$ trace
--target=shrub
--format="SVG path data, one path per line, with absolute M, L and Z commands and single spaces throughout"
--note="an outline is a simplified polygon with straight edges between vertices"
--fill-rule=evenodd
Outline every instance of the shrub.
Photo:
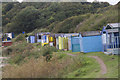
M 52 61 L 48 62 L 44 59 L 46 59 L 46 57 L 40 56 L 38 59 L 32 58 L 29 59 L 25 58 L 26 62 L 21 65 L 18 66 L 14 65 L 11 66 L 9 65 L 5 67 L 4 66 L 3 73 L 4 71 L 3 76 L 3 78 L 58 78 L 62 77 L 70 72 L 71 72 L 78 69 L 79 68 L 80 68 L 82 63 L 81 62 L 81 58 L 74 58 L 74 59 L 69 56 L 68 56 L 65 58 L 61 60 L 57 59 L 58 58 L 54 56 L 51 60 Z M 73 67 L 74 65 L 74 69 Z
M 46 61 L 47 61 L 51 60 L 49 59 L 52 58 L 52 53 L 57 51 L 57 49 L 55 47 L 45 46 L 41 48 L 41 54 L 44 56 L 46 56 Z
M 57 50 L 55 47 L 45 46 L 41 48 L 41 53 L 43 56 L 50 55 L 53 53 L 51 52 L 56 52 Z
M 24 41 L 26 41 L 25 38 L 26 40 L 25 35 L 26 34 L 19 34 L 14 40 L 13 38 L 13 42 Z

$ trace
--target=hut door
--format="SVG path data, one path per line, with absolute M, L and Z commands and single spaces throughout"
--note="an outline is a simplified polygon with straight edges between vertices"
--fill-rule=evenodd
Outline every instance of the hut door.
M 72 48 L 72 52 L 80 52 L 80 38 L 78 37 L 73 37 L 71 41 L 72 45 L 71 43 Z

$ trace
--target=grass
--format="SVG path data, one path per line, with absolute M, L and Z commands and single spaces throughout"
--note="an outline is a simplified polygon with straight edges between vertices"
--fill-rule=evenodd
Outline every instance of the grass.
M 26 57 L 25 61 L 26 59 L 26 63 L 24 63 L 21 65 L 14 65 L 16 64 L 7 66 L 3 69 L 4 74 L 3 72 L 3 77 L 6 78 L 26 78 L 24 77 L 31 78 L 60 78 L 64 75 L 70 72 L 75 70 L 81 66 L 82 66 L 82 59 L 78 58 L 80 57 L 76 58 L 72 58 L 71 56 L 65 55 L 63 56 L 67 58 L 65 58 L 61 57 L 63 58 L 59 59 L 60 56 L 56 56 L 56 54 L 53 54 L 53 59 L 52 57 L 50 62 L 48 62 L 46 61 L 44 56 L 43 58 L 42 56 L 37 59 L 34 58 L 28 59 Z
M 87 60 L 87 65 L 85 65 L 82 67 L 73 72 L 69 73 L 70 74 L 65 75 L 65 77 L 70 78 L 94 78 L 98 76 L 99 73 L 100 75 L 100 67 L 97 62 L 93 59 L 89 58 L 83 58 Z
M 75 78 L 77 77 L 75 76 L 76 74 L 78 78 L 118 78 L 118 55 L 109 55 L 111 56 L 107 55 L 106 55 L 101 52 L 94 52 L 96 53 L 92 53 L 80 54 L 80 56 L 83 56 L 86 60 L 90 61 L 90 64 L 87 66 L 85 66 L 73 72 L 68 74 L 68 75 L 65 76 Z M 96 60 L 91 58 L 85 58 L 88 56 L 97 56 L 101 58 L 104 62 L 107 68 L 107 73 L 105 75 L 101 75 L 100 72 L 100 64 L 99 66 L 98 62 L 94 61 Z M 82 71 L 84 72 L 80 72 L 80 70 Z M 86 71 L 88 72 L 85 72 Z
M 4 74 L 3 72 L 3 77 L 6 78 L 44 78 L 117 78 L 118 76 L 118 55 L 106 55 L 101 52 L 85 53 L 75 52 L 69 51 L 65 51 L 57 50 L 53 47 L 45 46 L 46 47 L 41 47 L 40 43 L 31 44 L 24 42 L 19 42 L 21 43 L 16 43 L 4 50 L 3 52 L 10 57 L 11 57 L 8 61 L 10 64 L 7 66 L 3 68 Z M 101 58 L 104 62 L 107 67 L 107 72 L 105 75 L 101 75 L 100 70 L 100 66 L 96 60 L 92 58 L 87 57 L 90 56 L 97 56 Z M 46 57 L 47 59 L 49 54 L 51 56 L 48 62 L 46 59 Z M 73 56 L 67 55 L 68 53 L 73 54 L 78 56 Z M 7 54 L 9 51 L 9 55 Z
M 103 60 L 107 67 L 107 74 L 106 74 L 102 76 L 99 77 L 113 78 L 118 78 L 118 55 L 106 55 L 102 53 L 91 53 L 87 55 L 93 55 L 98 56 Z

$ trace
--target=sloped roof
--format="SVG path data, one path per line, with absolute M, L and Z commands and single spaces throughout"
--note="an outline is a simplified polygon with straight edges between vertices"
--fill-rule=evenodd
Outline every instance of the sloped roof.
M 101 32 L 99 31 L 89 31 L 87 32 L 81 33 L 81 34 L 83 37 L 88 36 L 94 36 L 101 35 Z
M 109 27 L 114 28 L 118 28 L 119 27 L 120 29 L 120 23 L 109 23 L 108 25 L 107 23 L 106 29 L 109 24 Z

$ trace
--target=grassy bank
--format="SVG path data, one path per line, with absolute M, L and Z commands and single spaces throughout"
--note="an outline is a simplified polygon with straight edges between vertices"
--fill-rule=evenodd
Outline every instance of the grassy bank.
M 68 51 L 64 51 L 58 50 L 54 47 L 44 46 L 46 47 L 41 47 L 40 43 L 31 44 L 23 41 L 19 41 L 19 43 L 15 43 L 11 46 L 7 47 L 8 48 L 3 49 L 3 52 L 4 56 L 7 56 L 11 58 L 8 61 L 9 65 L 4 67 L 3 70 L 3 78 L 117 78 L 118 76 L 118 56 L 116 55 L 106 55 L 101 52 L 89 53 L 84 53 Z M 97 56 L 102 59 L 107 67 L 107 72 L 105 75 L 101 75 L 100 70 L 101 72 L 100 65 L 95 59 L 88 57 L 89 56 Z M 71 54 L 76 55 L 78 56 L 72 56 L 67 54 Z

